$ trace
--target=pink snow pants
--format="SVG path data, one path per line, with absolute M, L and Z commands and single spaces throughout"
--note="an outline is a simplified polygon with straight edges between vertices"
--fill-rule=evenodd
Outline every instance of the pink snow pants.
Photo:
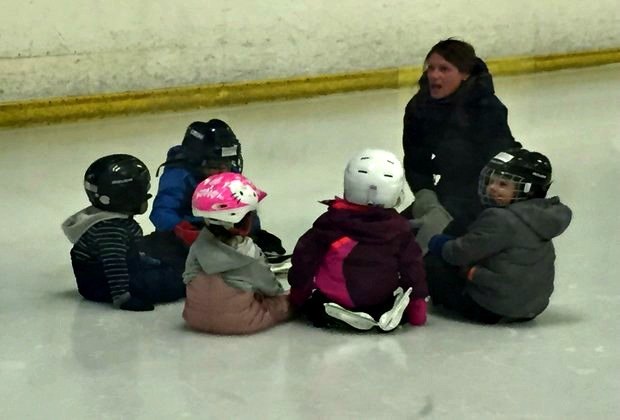
M 290 318 L 291 314 L 291 308 L 287 294 L 270 297 L 234 288 L 226 284 L 219 275 L 209 275 L 202 273 L 194 278 L 186 287 L 186 298 L 183 316 L 188 326 L 196 330 L 216 334 L 250 334 L 269 328 Z

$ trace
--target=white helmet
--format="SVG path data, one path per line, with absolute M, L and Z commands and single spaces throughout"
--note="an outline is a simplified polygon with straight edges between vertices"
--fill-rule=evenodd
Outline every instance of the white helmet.
M 344 199 L 350 202 L 362 205 L 370 205 L 387 208 L 392 208 L 398 205 L 404 186 L 404 171 L 400 160 L 392 153 L 384 150 L 374 149 L 365 149 L 354 156 L 350 159 L 345 170 L 344 183 Z

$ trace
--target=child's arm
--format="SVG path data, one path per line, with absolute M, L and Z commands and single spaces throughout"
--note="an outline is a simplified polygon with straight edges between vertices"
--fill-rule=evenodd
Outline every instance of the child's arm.
M 130 280 L 127 259 L 129 244 L 133 239 L 130 238 L 140 235 L 141 231 L 137 223 L 133 222 L 130 227 L 116 223 L 103 223 L 97 230 L 99 254 L 114 306 L 123 310 L 138 311 L 149 311 L 154 309 L 153 305 L 138 298 L 131 296 L 129 290 L 129 284 Z M 123 219 L 121 223 L 126 223 L 128 219 Z
M 255 276 L 252 280 L 252 285 L 255 290 L 260 293 L 267 296 L 276 296 L 284 293 L 284 289 L 273 273 L 269 272 L 269 275 Z
M 242 238 L 240 237 L 236 237 L 242 239 L 234 245 L 231 245 L 240 253 L 255 258 L 257 262 L 251 266 L 254 271 L 250 281 L 253 289 L 257 292 L 267 296 L 274 296 L 282 294 L 284 292 L 283 287 L 269 267 L 266 263 L 264 254 L 262 252 L 255 242 L 249 237 Z
M 508 211 L 504 209 L 489 209 L 482 212 L 479 217 L 473 224 L 467 234 L 454 240 L 446 242 L 442 249 L 441 255 L 444 260 L 450 264 L 458 266 L 471 266 L 480 261 L 499 252 L 507 247 L 510 243 L 513 234 L 513 230 L 507 219 L 501 216 L 501 212 Z
M 480 161 L 487 162 L 498 153 L 514 147 L 521 147 L 521 144 L 515 141 L 508 124 L 507 109 L 497 98 L 487 98 L 481 102 L 477 108 L 475 127 L 477 128 L 475 135 Z
M 405 237 L 402 248 L 400 253 L 399 268 L 401 276 L 401 287 L 406 290 L 408 287 L 412 287 L 412 291 L 411 300 L 407 307 L 406 314 L 408 322 L 412 325 L 418 326 L 426 323 L 426 303 L 425 299 L 428 295 L 428 289 L 421 248 L 417 243 L 413 234 L 409 233 Z
M 432 152 L 429 146 L 423 143 L 424 134 L 422 131 L 422 125 L 415 113 L 415 104 L 411 101 L 406 108 L 403 124 L 403 135 L 402 142 L 404 153 L 403 164 L 405 171 L 406 180 L 411 190 L 415 193 L 422 189 L 435 190 L 433 173 L 435 172 L 432 157 Z
M 290 300 L 293 306 L 299 308 L 310 296 L 314 288 L 314 278 L 323 257 L 329 248 L 331 241 L 320 237 L 314 229 L 309 229 L 298 241 L 293 252 L 291 259 L 291 267 L 288 273 L 288 281 L 291 287 L 290 292 Z
M 184 212 L 191 211 L 189 204 L 193 193 L 193 189 L 188 179 L 189 174 L 184 170 L 177 168 L 168 168 L 161 176 L 157 194 L 153 202 L 153 207 L 149 218 L 157 230 L 162 231 L 168 231 L 173 230 L 175 226 L 184 220 L 192 221 L 203 221 L 199 218 L 195 218 L 190 214 L 185 215 Z

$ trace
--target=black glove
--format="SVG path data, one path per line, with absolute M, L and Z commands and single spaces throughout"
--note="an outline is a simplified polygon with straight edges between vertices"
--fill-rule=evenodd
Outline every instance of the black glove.
M 276 236 L 264 230 L 260 230 L 253 239 L 255 243 L 263 252 L 267 258 L 268 262 L 270 258 L 278 257 L 285 254 L 286 252 L 282 245 L 281 240 Z
M 154 306 L 150 303 L 145 301 L 139 298 L 133 296 L 128 300 L 120 305 L 120 309 L 130 311 L 142 312 L 147 311 L 154 311 Z

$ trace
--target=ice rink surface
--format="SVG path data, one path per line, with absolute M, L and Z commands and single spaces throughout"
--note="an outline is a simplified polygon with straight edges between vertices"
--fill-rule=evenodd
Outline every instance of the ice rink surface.
M 226 108 L 102 120 L 59 125 L 0 130 L 0 278 L 0 419 L 408 419 L 620 419 L 620 65 L 495 79 L 497 95 L 508 106 L 511 129 L 524 146 L 547 154 L 553 163 L 555 181 L 550 190 L 574 210 L 573 223 L 556 241 L 556 288 L 549 307 L 536 321 L 523 325 L 478 326 L 431 311 L 426 327 L 404 327 L 391 334 L 346 334 L 317 330 L 296 320 L 254 336 L 232 337 L 202 335 L 185 329 L 181 316 L 183 302 L 158 306 L 153 313 L 130 313 L 85 301 L 77 294 L 69 260 L 70 244 L 60 230 L 61 221 L 88 203 L 81 184 L 84 170 L 94 159 L 109 153 L 131 153 L 146 161 L 153 175 L 169 147 L 180 142 L 186 126 L 192 121 L 219 118 L 228 121 L 242 143 L 246 175 L 269 194 L 261 210 L 262 226 L 282 237 L 288 250 L 325 208 L 317 202 L 341 193 L 343 167 L 351 154 L 365 147 L 385 148 L 402 156 L 401 139 L 403 108 L 415 89 L 372 91 L 285 102 L 261 103 Z M 138 218 L 146 233 L 154 229 L 145 215 Z

